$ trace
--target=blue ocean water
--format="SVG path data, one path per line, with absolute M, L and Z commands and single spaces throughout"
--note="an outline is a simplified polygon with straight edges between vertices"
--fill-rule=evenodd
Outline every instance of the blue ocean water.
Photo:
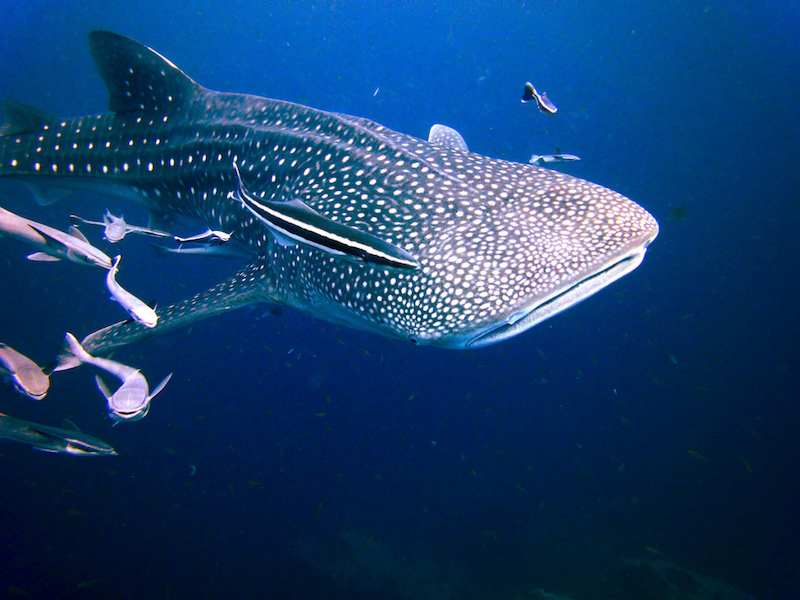
M 400 131 L 424 138 L 433 122 L 460 130 L 474 152 L 515 161 L 560 150 L 583 157 L 562 170 L 615 189 L 642 204 L 658 218 L 662 230 L 639 269 L 580 305 L 507 342 L 471 352 L 409 346 L 295 314 L 241 310 L 123 350 L 115 358 L 141 368 L 152 384 L 175 372 L 145 420 L 112 428 L 89 368 L 58 374 L 41 404 L 10 392 L 0 394 L 0 412 L 57 426 L 64 416 L 116 447 L 119 457 L 93 459 L 40 453 L 0 440 L 0 598 L 538 598 L 541 591 L 575 599 L 692 598 L 689 571 L 730 585 L 721 597 L 800 598 L 800 524 L 797 468 L 798 248 L 800 9 L 784 2 L 640 1 L 451 2 L 55 2 L 35 1 L 0 4 L 0 99 L 16 99 L 64 117 L 106 111 L 107 93 L 88 52 L 86 33 L 99 27 L 131 36 L 156 49 L 208 88 L 269 96 L 372 119 Z M 123 318 L 94 271 L 71 265 L 29 263 L 23 246 L 0 238 L 0 339 L 43 363 L 52 358 L 66 330 L 81 335 Z M 211 286 L 237 265 L 220 259 L 158 258 L 144 244 L 125 238 L 125 286 L 149 293 L 163 306 Z M 32 219 L 66 229 L 70 212 L 97 219 L 107 207 L 134 223 L 146 219 L 142 209 L 96 195 L 39 208 L 21 187 L 0 180 L 0 204 Z M 533 80 L 560 108 L 554 117 L 518 102 L 524 81 Z M 673 588 L 646 576 L 667 564 Z

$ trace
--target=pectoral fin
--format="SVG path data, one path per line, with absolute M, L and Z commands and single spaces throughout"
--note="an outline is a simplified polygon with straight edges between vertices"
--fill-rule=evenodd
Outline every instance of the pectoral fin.
M 89 240 L 86 237 L 76 226 L 72 225 L 68 229 L 67 233 L 71 236 L 84 242 L 90 244 Z
M 107 386 L 104 382 L 99 376 L 95 376 L 95 380 L 98 387 L 101 392 L 107 401 L 111 398 L 112 394 Z
M 29 260 L 39 262 L 58 262 L 62 260 L 57 257 L 47 254 L 43 252 L 38 252 L 28 255 L 27 258 Z
M 123 347 L 137 342 L 227 311 L 258 303 L 278 302 L 274 295 L 274 285 L 271 280 L 268 258 L 257 257 L 231 277 L 219 284 L 190 298 L 159 310 L 159 319 L 155 328 L 147 328 L 137 322 L 121 322 L 99 330 L 86 337 L 82 343 L 86 351 L 94 355 L 106 355 L 116 348 Z
M 152 400 L 157 394 L 163 390 L 172 377 L 173 373 L 170 373 L 155 389 L 150 395 L 149 398 Z

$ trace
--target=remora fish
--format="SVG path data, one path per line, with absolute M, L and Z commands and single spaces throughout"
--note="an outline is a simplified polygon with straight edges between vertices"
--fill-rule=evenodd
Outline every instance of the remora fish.
M 402 269 L 417 269 L 421 266 L 410 253 L 392 244 L 381 240 L 375 236 L 338 223 L 319 214 L 297 199 L 276 202 L 260 201 L 252 196 L 244 187 L 238 165 L 234 159 L 233 167 L 236 174 L 238 185 L 237 191 L 232 195 L 252 212 L 264 225 L 270 229 L 277 240 L 284 244 L 301 243 L 343 257 L 357 257 L 365 262 Z
M 70 351 L 75 359 L 82 363 L 91 364 L 118 377 L 123 384 L 112 394 L 100 377 L 94 377 L 99 389 L 107 401 L 111 418 L 117 421 L 134 421 L 144 418 L 149 410 L 151 401 L 166 385 L 172 377 L 172 372 L 150 394 L 148 383 L 139 370 L 115 361 L 90 355 L 77 341 L 73 334 L 67 333 L 66 338 Z
M 29 358 L 23 355 L 6 344 L 0 342 L 0 373 L 12 381 L 16 390 L 25 395 L 35 400 L 42 400 L 46 395 L 49 388 L 49 378 L 37 364 Z
M 0 237 L 9 237 L 41 249 L 40 252 L 29 255 L 28 259 L 35 261 L 55 261 L 66 259 L 79 264 L 99 267 L 107 269 L 111 269 L 111 259 L 104 253 L 90 244 L 83 234 L 76 227 L 70 227 L 68 234 L 43 224 L 23 218 L 0 207 Z
M 526 82 L 524 87 L 523 94 L 521 101 L 525 103 L 535 100 L 537 106 L 541 112 L 546 112 L 554 115 L 558 110 L 556 106 L 549 100 L 544 92 L 539 93 L 530 82 Z
M 106 277 L 106 281 L 107 287 L 113 298 L 116 301 L 130 314 L 135 321 L 140 323 L 149 328 L 155 327 L 158 321 L 158 317 L 154 309 L 126 290 L 116 281 L 116 276 L 121 258 L 119 255 L 114 260 L 114 262 Z
M 475 348 L 508 339 L 584 299 L 636 268 L 659 230 L 655 219 L 639 205 L 611 190 L 552 170 L 470 154 L 453 136 L 434 135 L 434 143 L 396 132 L 368 120 L 250 95 L 215 92 L 201 87 L 161 55 L 133 40 L 101 30 L 89 35 L 94 60 L 110 91 L 110 114 L 58 120 L 17 104 L 10 105 L 0 139 L 0 176 L 16 177 L 41 189 L 42 182 L 74 189 L 93 186 L 128 197 L 135 196 L 157 213 L 180 213 L 201 219 L 209 229 L 234 232 L 231 240 L 257 254 L 242 270 L 208 291 L 159 311 L 159 324 L 150 331 L 137 323 L 114 325 L 85 338 L 86 348 L 96 354 L 247 304 L 262 302 L 289 306 L 331 322 L 421 344 L 452 348 Z M 273 232 L 235 198 L 239 187 L 234 162 L 249 196 L 263 204 L 298 201 L 322 218 L 320 235 L 327 235 L 325 222 L 333 222 L 408 253 L 420 267 L 406 270 L 359 260 L 343 255 L 305 243 L 277 244 Z
M 81 223 L 96 226 L 104 227 L 104 238 L 111 243 L 115 243 L 121 241 L 129 233 L 136 233 L 147 236 L 163 238 L 169 238 L 173 236 L 169 233 L 149 228 L 130 225 L 126 223 L 123 216 L 117 217 L 106 211 L 103 218 L 103 222 L 92 221 L 84 219 L 76 215 L 70 215 L 71 220 Z
M 207 243 L 186 247 L 181 245 L 177 248 L 166 247 L 159 245 L 150 245 L 160 257 L 166 254 L 177 254 L 195 256 L 214 257 L 229 258 L 233 259 L 252 258 L 253 253 L 245 250 L 237 245 L 214 243 Z
M 186 243 L 209 244 L 221 244 L 230 240 L 231 234 L 230 233 L 208 229 L 203 233 L 188 237 L 172 236 L 177 243 L 182 244 Z
M 70 421 L 64 420 L 64 428 L 48 426 L 19 419 L 0 413 L 0 438 L 27 444 L 36 449 L 47 452 L 62 453 L 84 456 L 118 455 L 113 447 L 93 436 L 82 432 Z
M 535 164 L 540 161 L 543 163 L 555 163 L 575 161 L 581 161 L 580 157 L 570 154 L 558 153 L 560 154 L 546 155 L 532 155 L 529 161 L 530 164 Z

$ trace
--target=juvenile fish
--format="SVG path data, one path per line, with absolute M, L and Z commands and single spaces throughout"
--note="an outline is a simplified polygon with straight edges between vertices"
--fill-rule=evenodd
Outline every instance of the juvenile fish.
M 0 413 L 0 438 L 27 444 L 38 450 L 55 453 L 61 453 L 82 456 L 118 455 L 113 447 L 99 439 L 81 431 L 70 421 L 64 420 L 65 428 L 59 428 L 35 423 L 19 419 Z
M 49 378 L 36 363 L 4 343 L 0 342 L 0 374 L 11 380 L 17 391 L 37 401 L 44 398 L 49 388 Z
M 172 375 L 172 372 L 163 380 L 151 394 L 146 380 L 139 370 L 112 360 L 93 356 L 86 352 L 77 340 L 72 334 L 67 333 L 66 338 L 71 352 L 77 360 L 83 363 L 91 364 L 114 375 L 122 381 L 122 385 L 113 393 L 97 375 L 95 379 L 99 389 L 107 401 L 111 418 L 117 421 L 133 421 L 141 419 L 148 413 L 151 401 L 168 383 Z
M 90 244 L 83 234 L 76 227 L 71 227 L 68 233 L 63 232 L 43 224 L 23 218 L 7 210 L 0 208 L 0 236 L 8 237 L 37 247 L 40 251 L 30 255 L 26 258 L 33 261 L 58 261 L 62 259 L 66 259 L 79 264 L 100 267 L 107 269 L 111 269 L 111 259 L 104 253 Z
M 180 244 L 189 243 L 212 244 L 217 244 L 226 242 L 230 240 L 231 234 L 226 232 L 208 229 L 206 232 L 193 236 L 185 237 L 173 236 L 175 241 Z
M 167 232 L 147 228 L 129 225 L 125 221 L 123 216 L 116 217 L 107 210 L 103 218 L 103 222 L 91 221 L 84 219 L 76 215 L 70 215 L 71 220 L 84 224 L 104 227 L 104 238 L 111 243 L 115 243 L 121 241 L 129 233 L 136 233 L 153 237 L 167 238 L 172 236 Z
M 526 82 L 524 88 L 522 99 L 523 104 L 531 101 L 535 101 L 540 111 L 555 114 L 557 111 L 557 107 L 549 100 L 544 92 L 539 93 L 530 82 Z
M 157 324 L 158 316 L 154 310 L 138 298 L 120 286 L 116 280 L 116 276 L 121 256 L 117 256 L 107 275 L 106 280 L 107 287 L 113 298 L 115 300 L 128 311 L 135 321 L 142 323 L 145 327 L 152 328 Z
M 555 163 L 577 161 L 582 160 L 578 156 L 570 154 L 556 154 L 552 155 L 533 155 L 529 161 L 530 164 L 536 164 L 537 162 L 548 163 Z

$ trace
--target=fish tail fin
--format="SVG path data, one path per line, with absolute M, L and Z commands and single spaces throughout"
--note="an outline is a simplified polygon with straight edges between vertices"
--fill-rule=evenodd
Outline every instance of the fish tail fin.
M 88 353 L 84 349 L 75 337 L 75 336 L 68 332 L 65 337 L 71 353 L 80 363 L 90 362 L 93 357 Z

